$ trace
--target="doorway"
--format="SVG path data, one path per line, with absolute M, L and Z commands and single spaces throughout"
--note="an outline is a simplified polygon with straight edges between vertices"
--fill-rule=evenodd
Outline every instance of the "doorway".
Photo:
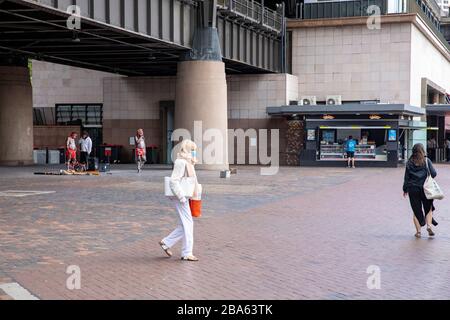
M 175 101 L 160 101 L 160 114 L 162 135 L 161 153 L 162 151 L 162 164 L 173 164 L 171 155 L 174 144 L 171 138 L 174 130 L 174 117 Z

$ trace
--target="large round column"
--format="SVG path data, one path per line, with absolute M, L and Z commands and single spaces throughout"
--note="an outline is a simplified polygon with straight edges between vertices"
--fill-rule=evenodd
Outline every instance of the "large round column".
M 29 69 L 25 66 L 0 66 L 0 165 L 14 166 L 29 165 L 33 164 L 33 128 L 32 89 L 29 74 Z
M 229 166 L 228 161 L 228 144 L 227 135 L 228 131 L 227 98 L 227 88 L 224 63 L 220 61 L 184 61 L 179 63 L 176 84 L 175 121 L 175 129 L 187 129 L 191 135 L 191 139 L 195 141 L 199 147 L 198 154 L 200 162 L 198 165 L 199 168 L 210 170 L 228 170 Z

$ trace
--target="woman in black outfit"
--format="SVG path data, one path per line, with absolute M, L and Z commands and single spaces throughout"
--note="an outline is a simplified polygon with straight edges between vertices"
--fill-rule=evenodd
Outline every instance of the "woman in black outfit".
M 414 213 L 414 224 L 417 231 L 415 235 L 417 238 L 421 238 L 421 228 L 426 225 L 429 236 L 431 237 L 435 235 L 432 229 L 432 225 L 437 226 L 437 222 L 433 218 L 433 212 L 435 209 L 433 205 L 433 200 L 428 200 L 425 195 L 423 187 L 429 173 L 434 178 L 437 174 L 430 160 L 426 157 L 426 153 L 423 145 L 421 143 L 414 145 L 411 156 L 406 166 L 403 189 L 405 198 L 409 195 L 410 204 Z

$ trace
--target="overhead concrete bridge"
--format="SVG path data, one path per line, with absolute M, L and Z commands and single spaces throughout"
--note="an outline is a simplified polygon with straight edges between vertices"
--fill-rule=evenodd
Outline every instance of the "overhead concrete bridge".
M 0 2 L 0 55 L 14 53 L 41 60 L 133 76 L 150 75 L 175 75 L 180 55 L 191 49 L 195 29 L 199 24 L 198 1 L 182 0 L 7 0 Z M 227 73 L 261 73 L 281 71 L 280 47 L 283 28 L 282 14 L 263 7 L 255 1 L 241 0 L 220 0 L 215 2 L 214 21 L 217 28 Z M 74 5 L 79 6 L 81 17 L 81 30 L 68 29 L 68 19 L 73 12 L 69 9 Z
M 243 0 L 0 0 L 0 165 L 31 165 L 33 145 L 32 92 L 27 65 L 30 59 L 39 60 L 135 77 L 144 76 L 177 76 L 175 110 L 175 128 L 193 129 L 193 121 L 203 120 L 203 129 L 213 128 L 221 130 L 226 138 L 227 122 L 227 94 L 225 74 L 273 73 L 284 72 L 285 30 L 284 7 L 280 6 L 276 11 L 266 8 L 256 1 Z M 228 169 L 227 144 L 225 140 L 222 163 L 205 167 L 211 169 Z M 18 141 L 9 144 L 11 137 L 20 137 Z

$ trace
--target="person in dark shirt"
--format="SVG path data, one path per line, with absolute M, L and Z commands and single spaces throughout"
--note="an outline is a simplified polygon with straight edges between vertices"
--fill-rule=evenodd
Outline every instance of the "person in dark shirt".
M 437 174 L 430 159 L 426 158 L 426 154 L 423 144 L 415 144 L 412 150 L 412 155 L 408 161 L 406 167 L 403 187 L 404 197 L 409 196 L 410 203 L 414 214 L 413 220 L 417 231 L 415 235 L 417 238 L 421 238 L 421 228 L 427 225 L 427 230 L 430 237 L 433 237 L 435 234 L 432 229 L 432 225 L 437 226 L 437 222 L 433 218 L 434 207 L 433 200 L 426 199 L 423 186 L 429 174 L 434 178 Z

